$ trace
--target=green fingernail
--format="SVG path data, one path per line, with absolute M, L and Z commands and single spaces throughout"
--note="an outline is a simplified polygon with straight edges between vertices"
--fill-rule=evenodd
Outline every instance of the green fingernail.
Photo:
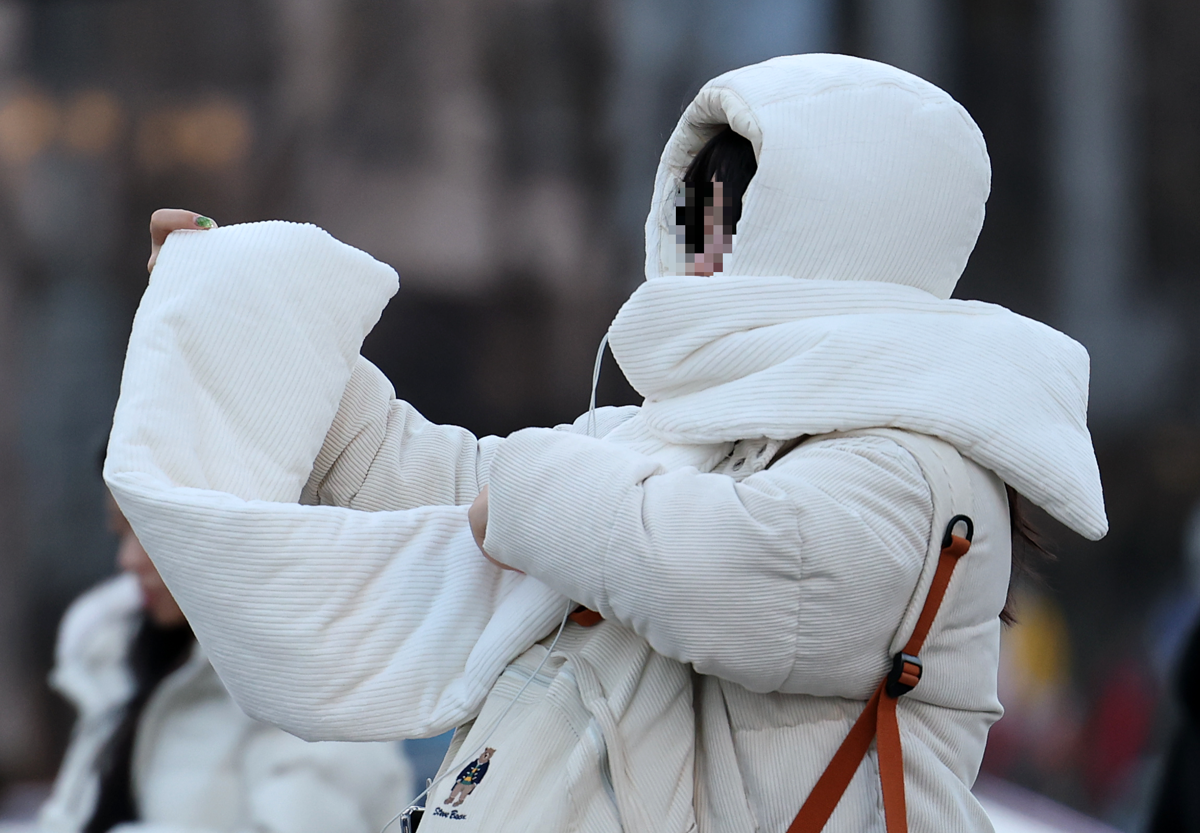
M 215 222 L 209 218 L 204 216 L 200 216 L 195 218 L 194 222 L 197 227 L 201 229 L 210 229 L 215 227 Z

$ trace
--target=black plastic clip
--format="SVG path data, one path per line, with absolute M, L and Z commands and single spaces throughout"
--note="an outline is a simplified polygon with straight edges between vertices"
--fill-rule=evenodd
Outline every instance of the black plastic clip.
M 921 679 L 923 668 L 921 660 L 916 656 L 900 652 L 894 656 L 892 667 L 886 678 L 886 693 L 893 698 L 897 698 L 913 690 Z
M 956 515 L 950 519 L 946 527 L 941 546 L 943 550 L 949 548 L 952 542 L 952 537 L 955 527 L 960 523 L 965 524 L 965 539 L 969 542 L 973 541 L 974 528 L 972 519 L 965 515 Z

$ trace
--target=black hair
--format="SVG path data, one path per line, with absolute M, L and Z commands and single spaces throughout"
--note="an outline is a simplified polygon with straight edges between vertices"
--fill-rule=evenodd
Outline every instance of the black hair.
M 683 174 L 685 193 L 684 204 L 676 208 L 676 224 L 684 229 L 685 251 L 691 254 L 704 253 L 704 208 L 713 205 L 713 179 L 722 184 L 726 202 L 722 224 L 733 234 L 742 213 L 743 197 L 757 169 L 757 163 L 751 142 L 727 126 L 705 143 Z
M 1012 547 L 1012 558 L 1009 587 L 1005 604 L 1000 614 L 1001 621 L 1006 625 L 1016 624 L 1015 591 L 1022 582 L 1040 582 L 1042 578 L 1040 567 L 1054 560 L 1054 555 L 1047 548 L 1040 533 L 1031 521 L 1024 505 L 1026 499 L 1012 487 L 1004 484 L 1009 506 Z
M 194 641 L 193 632 L 187 624 L 165 628 L 157 625 L 142 611 L 137 631 L 130 645 L 127 662 L 135 687 L 132 695 L 123 708 L 120 721 L 98 756 L 95 765 L 99 779 L 98 795 L 91 817 L 81 833 L 105 833 L 119 824 L 140 821 L 139 814 L 132 788 L 132 757 L 138 726 L 146 704 L 161 682 L 185 662 Z

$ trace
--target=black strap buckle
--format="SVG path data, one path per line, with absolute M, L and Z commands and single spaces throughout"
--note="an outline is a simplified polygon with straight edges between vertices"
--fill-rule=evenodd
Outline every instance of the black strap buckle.
M 921 661 L 918 657 L 901 652 L 894 655 L 892 667 L 887 676 L 885 690 L 889 697 L 897 698 L 913 690 L 921 679 L 923 667 Z
M 950 547 L 955 527 L 960 523 L 964 524 L 965 528 L 963 537 L 969 542 L 973 541 L 974 528 L 972 519 L 968 516 L 964 515 L 956 515 L 949 520 L 946 527 L 941 546 L 943 550 Z

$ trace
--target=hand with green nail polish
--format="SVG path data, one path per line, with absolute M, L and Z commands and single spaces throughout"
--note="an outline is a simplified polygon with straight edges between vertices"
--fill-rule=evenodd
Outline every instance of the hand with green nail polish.
M 163 243 L 171 232 L 181 230 L 209 230 L 217 227 L 217 223 L 210 218 L 185 209 L 158 209 L 153 213 L 150 221 L 151 253 L 148 263 L 148 271 L 152 272 Z

